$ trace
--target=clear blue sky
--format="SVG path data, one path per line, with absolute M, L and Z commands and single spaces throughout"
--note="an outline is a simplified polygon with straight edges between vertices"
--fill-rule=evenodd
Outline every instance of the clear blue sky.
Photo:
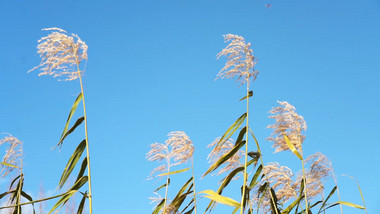
M 0 35 L 0 132 L 9 132 L 24 142 L 25 190 L 36 197 L 41 181 L 46 191 L 54 191 L 67 160 L 82 137 L 82 128 L 64 144 L 62 151 L 50 150 L 58 141 L 71 106 L 80 90 L 78 81 L 60 82 L 49 77 L 38 77 L 38 72 L 25 73 L 40 62 L 36 50 L 37 40 L 47 34 L 40 29 L 48 27 L 58 27 L 79 35 L 89 46 L 88 59 L 84 81 L 87 108 L 93 179 L 94 213 L 150 213 L 152 208 L 147 197 L 154 196 L 152 192 L 162 182 L 146 181 L 147 176 L 155 166 L 144 159 L 151 143 L 165 141 L 170 131 L 185 131 L 195 144 L 195 167 L 197 190 L 217 189 L 217 177 L 198 178 L 207 170 L 208 144 L 221 134 L 233 121 L 245 111 L 245 104 L 237 101 L 245 94 L 245 89 L 232 80 L 214 80 L 225 61 L 216 61 L 216 54 L 225 47 L 222 35 L 229 33 L 241 35 L 250 43 L 259 61 L 256 68 L 261 72 L 253 85 L 254 94 L 251 107 L 252 117 L 250 121 L 263 148 L 265 162 L 277 161 L 298 171 L 299 165 L 295 157 L 286 153 L 272 154 L 273 150 L 265 140 L 272 132 L 265 127 L 272 123 L 267 112 L 280 100 L 290 102 L 305 119 L 308 125 L 304 147 L 306 156 L 320 151 L 332 160 L 341 190 L 342 200 L 362 204 L 355 182 L 341 174 L 355 176 L 360 182 L 369 213 L 380 213 L 379 153 L 380 89 L 380 1 L 326 0 L 312 1 L 290 0 L 228 0 L 176 0 L 92 1 L 86 0 L 50 1 L 0 0 L 0 25 L 3 30 Z M 227 206 L 219 205 L 215 213 L 229 213 Z M 365 213 L 346 207 L 344 214 Z M 5 191 L 8 184 L 4 179 L 0 191 Z M 231 191 L 228 196 L 238 200 L 238 196 Z M 339 208 L 333 208 L 330 213 L 339 213 Z M 185 178 L 179 176 L 178 182 L 183 183 Z M 80 110 L 76 117 L 82 116 Z M 270 8 L 264 6 L 272 3 Z

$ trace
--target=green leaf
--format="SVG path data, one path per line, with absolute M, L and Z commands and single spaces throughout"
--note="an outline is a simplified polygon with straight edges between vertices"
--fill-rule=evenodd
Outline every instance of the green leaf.
M 362 210 L 366 209 L 362 206 L 355 204 L 354 204 L 350 202 L 340 201 L 334 202 L 337 204 L 341 204 L 355 208 L 360 209 L 364 209 Z
M 76 110 L 79 103 L 82 99 L 84 94 L 80 93 L 73 104 L 67 120 L 63 131 L 59 141 L 58 145 L 62 142 L 64 137 L 66 133 L 71 119 Z
M 157 205 L 155 209 L 152 213 L 153 214 L 159 214 L 160 211 L 164 205 L 165 201 L 165 199 L 162 199 L 160 203 Z
M 82 177 L 83 177 L 85 171 L 87 167 L 87 158 L 86 156 L 82 162 L 81 167 L 76 180 L 75 182 L 76 182 Z
M 189 184 L 190 184 L 193 179 L 193 177 L 191 177 L 181 188 L 173 200 L 173 203 L 175 203 L 175 202 L 183 193 L 187 188 Z
M 303 160 L 303 159 L 302 157 L 294 146 L 293 143 L 291 143 L 287 136 L 285 134 L 283 135 L 286 142 L 290 150 L 301 160 Z
M 86 140 L 83 140 L 77 147 L 76 149 L 70 158 L 64 170 L 59 183 L 59 188 L 62 188 L 65 183 L 79 160 L 83 152 L 86 147 Z
M 204 197 L 208 198 L 217 202 L 217 203 L 224 204 L 229 206 L 236 207 L 236 208 L 240 207 L 240 203 L 230 198 L 223 196 L 222 196 L 218 194 L 212 190 L 205 190 L 198 193 L 201 194 L 207 194 L 202 197 Z
M 241 101 L 248 98 L 253 96 L 253 91 L 249 91 L 248 94 L 248 96 L 246 96 L 240 99 L 239 101 Z
M 325 206 L 325 205 L 328 200 L 335 192 L 337 188 L 337 186 L 335 186 L 331 191 L 326 199 L 326 200 L 323 201 L 323 203 L 320 208 L 318 212 L 319 214 Z
M 65 204 L 82 186 L 88 181 L 88 177 L 87 176 L 83 176 L 71 187 L 69 191 L 67 191 L 67 194 L 63 195 L 48 213 L 49 214 L 50 214 L 60 206 Z
M 87 190 L 83 196 L 77 211 L 77 214 L 82 214 L 83 212 L 84 207 L 86 198 L 87 196 Z
M 159 176 L 163 176 L 175 174 L 181 173 L 186 171 L 190 169 L 190 167 L 183 169 L 174 171 L 161 174 L 157 175 Z
M 298 207 L 301 201 L 304 197 L 305 196 L 301 196 L 299 197 L 285 209 L 280 213 L 283 214 L 289 214 L 291 211 L 297 204 Z
M 225 162 L 235 154 L 237 153 L 242 146 L 246 143 L 245 140 L 244 141 L 240 141 L 237 145 L 233 146 L 235 147 L 227 153 L 223 155 L 220 159 L 213 164 L 202 177 L 206 176 L 206 175 L 215 170 L 221 165 Z
M 257 180 L 262 171 L 263 166 L 261 164 L 257 169 L 250 183 L 249 188 L 249 189 L 253 189 L 254 186 L 258 183 Z
M 222 194 L 223 191 L 225 187 L 227 187 L 230 182 L 235 176 L 238 173 L 244 170 L 244 167 L 238 167 L 230 172 L 228 176 L 225 177 L 222 181 L 222 183 L 218 189 L 216 193 L 221 194 Z M 210 213 L 215 203 L 216 202 L 212 200 L 208 205 L 205 211 L 207 212 L 210 208 Z
M 0 164 L 8 167 L 15 168 L 19 168 L 15 165 L 14 165 L 4 162 L 0 162 Z
M 56 147 L 58 146 L 62 146 L 64 139 L 69 135 L 84 121 L 84 117 L 80 117 L 70 129 L 65 133 L 63 137 L 62 136 L 59 142 L 56 146 Z
M 153 191 L 154 192 L 156 192 L 166 186 L 170 184 L 170 179 L 168 179 L 168 182 L 162 185 Z
M 227 130 L 220 139 L 216 146 L 215 146 L 213 150 L 215 150 L 219 145 L 223 145 L 225 141 L 231 137 L 244 121 L 246 119 L 247 115 L 247 113 L 245 113 L 237 119 Z

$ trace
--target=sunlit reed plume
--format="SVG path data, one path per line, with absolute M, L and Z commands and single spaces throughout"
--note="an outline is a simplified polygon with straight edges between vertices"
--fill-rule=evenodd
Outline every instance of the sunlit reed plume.
M 295 190 L 292 186 L 293 180 L 292 181 L 293 174 L 291 169 L 285 166 L 280 166 L 278 162 L 273 162 L 265 165 L 263 169 L 263 173 L 266 174 L 267 179 L 261 180 L 260 185 L 256 185 L 255 190 L 252 192 L 254 193 L 251 197 L 251 202 L 253 206 L 259 206 L 261 211 L 264 213 L 271 213 L 271 205 L 270 198 L 269 189 L 268 189 L 259 205 L 258 188 L 264 184 L 265 182 L 269 181 L 271 187 L 275 190 L 278 201 L 278 203 L 283 204 L 287 202 L 292 198 L 298 195 Z
M 318 152 L 313 155 L 309 156 L 306 160 L 306 186 L 307 198 L 311 198 L 315 197 L 323 192 L 324 188 L 323 184 L 330 174 L 331 170 L 330 165 L 330 163 L 326 156 Z M 297 178 L 293 186 L 298 192 L 299 190 L 302 177 L 303 179 L 302 172 L 301 170 L 298 174 Z
M 157 172 L 167 172 L 168 168 L 184 163 L 191 159 L 193 155 L 194 149 L 193 143 L 188 136 L 184 132 L 180 131 L 176 131 L 168 133 L 169 139 L 164 142 L 166 143 L 154 143 L 150 145 L 151 149 L 146 155 L 147 160 L 154 162 L 155 161 L 160 162 L 165 161 L 165 163 L 157 167 L 151 172 L 150 177 Z
M 224 144 L 220 145 L 212 150 L 210 154 L 208 156 L 209 162 L 211 165 L 218 161 L 222 156 L 226 154 L 234 148 L 234 140 L 230 138 L 230 139 L 226 140 Z M 244 154 L 244 152 L 240 150 L 238 152 L 231 157 L 224 163 L 224 167 L 219 169 L 218 173 L 216 174 L 218 175 L 222 174 L 222 173 L 231 171 L 239 167 L 243 166 L 243 165 L 240 161 L 241 157 L 242 158 Z M 220 140 L 220 137 L 217 137 L 212 143 L 208 145 L 208 147 L 212 147 L 216 145 Z
M 38 42 L 37 51 L 41 58 L 41 63 L 29 71 L 28 72 L 38 69 L 42 71 L 38 76 L 47 75 L 52 75 L 54 78 L 63 76 L 67 79 L 62 80 L 70 81 L 79 78 L 78 72 L 76 66 L 80 64 L 83 60 L 87 60 L 87 52 L 88 46 L 75 34 L 67 35 L 67 32 L 59 28 L 46 28 L 41 30 L 52 31 L 49 35 L 41 38 Z
M 2 162 L 8 164 L 21 168 L 22 150 L 22 142 L 17 138 L 9 134 L 8 135 L 8 136 L 1 139 L 0 141 L 0 145 L 7 144 L 9 145 L 3 158 Z M 2 168 L 0 173 L 2 177 L 6 176 L 16 168 L 8 166 L 2 164 Z
M 240 36 L 231 34 L 226 34 L 228 35 L 224 35 L 225 42 L 231 42 L 221 52 L 217 54 L 218 60 L 222 56 L 226 56 L 227 60 L 225 65 L 222 70 L 218 73 L 217 78 L 232 78 L 237 77 L 237 80 L 240 81 L 241 85 L 245 83 L 248 79 L 255 80 L 259 72 L 254 68 L 258 60 L 254 57 L 253 52 L 250 48 L 252 44 L 246 43 L 244 38 Z
M 296 149 L 302 153 L 302 144 L 304 141 L 305 137 L 302 133 L 302 131 L 306 131 L 307 127 L 303 117 L 297 114 L 294 106 L 285 101 L 283 102 L 277 101 L 281 106 L 273 108 L 269 113 L 273 115 L 268 117 L 276 120 L 274 124 L 268 126 L 268 128 L 272 128 L 273 132 L 270 137 L 267 138 L 268 141 L 272 141 L 273 145 L 272 147 L 276 148 L 274 153 L 282 151 L 289 150 L 289 148 L 285 140 L 283 135 L 285 134 L 293 144 Z

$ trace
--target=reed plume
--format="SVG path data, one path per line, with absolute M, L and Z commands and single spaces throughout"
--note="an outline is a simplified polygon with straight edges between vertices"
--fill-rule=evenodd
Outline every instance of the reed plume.
M 253 50 L 251 48 L 251 43 L 246 43 L 244 38 L 241 36 L 230 34 L 226 34 L 228 35 L 224 35 L 225 42 L 230 42 L 221 52 L 217 54 L 218 60 L 222 56 L 226 56 L 227 60 L 226 64 L 218 74 L 216 78 L 232 78 L 237 77 L 237 80 L 240 81 L 241 85 L 245 83 L 250 79 L 253 81 L 255 80 L 259 72 L 253 67 L 257 64 L 257 60 L 253 54 Z
M 22 169 L 22 143 L 19 139 L 15 137 L 10 134 L 7 134 L 9 135 L 5 137 L 0 140 L 0 145 L 8 144 L 8 146 L 2 161 L 2 168 L 0 174 L 3 177 L 7 176 L 10 173 L 16 168 Z
M 289 139 L 296 149 L 302 153 L 302 144 L 305 140 L 305 136 L 301 133 L 307 129 L 306 122 L 302 116 L 297 114 L 295 110 L 296 110 L 294 106 L 285 101 L 281 102 L 282 101 L 277 101 L 281 106 L 273 108 L 269 113 L 273 115 L 268 117 L 275 119 L 275 124 L 270 125 L 267 127 L 273 129 L 273 132 L 270 137 L 267 138 L 267 140 L 273 142 L 273 148 L 275 148 L 275 153 L 287 150 L 290 150 L 283 136 L 285 134 Z
M 48 31 L 52 31 L 49 35 L 38 40 L 37 53 L 41 56 L 41 61 L 39 65 L 28 71 L 29 72 L 38 69 L 43 71 L 39 73 L 39 76 L 45 75 L 49 75 L 54 77 L 65 77 L 64 81 L 70 81 L 79 78 L 79 74 L 75 67 L 88 58 L 87 53 L 88 46 L 75 34 L 67 35 L 67 32 L 59 28 L 46 28 L 41 30 Z
M 324 183 L 326 179 L 330 176 L 331 169 L 330 162 L 326 156 L 319 152 L 318 152 L 313 155 L 309 156 L 305 161 L 306 168 L 305 172 L 306 178 L 306 185 L 307 199 L 311 199 L 323 193 L 325 188 L 323 183 Z M 293 188 L 299 191 L 301 181 L 303 177 L 302 170 L 296 174 L 298 175 L 294 184 L 293 183 Z

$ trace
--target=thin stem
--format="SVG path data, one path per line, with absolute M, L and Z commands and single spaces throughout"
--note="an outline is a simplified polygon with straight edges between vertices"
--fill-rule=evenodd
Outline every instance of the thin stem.
M 304 186 L 305 198 L 306 214 L 310 213 L 309 212 L 308 207 L 307 192 L 306 179 L 305 166 L 303 156 L 303 155 L 301 152 L 302 158 L 302 168 L 303 176 Z
M 23 179 L 23 146 L 21 142 L 20 147 L 21 147 L 20 149 L 21 153 L 20 168 L 20 174 L 19 183 L 20 183 L 19 187 L 17 191 L 17 204 L 21 203 L 21 194 L 22 188 L 21 190 L 23 183 L 22 185 Z M 17 209 L 17 212 L 18 214 L 21 213 L 22 209 L 21 211 L 21 206 L 18 206 L 14 209 Z
M 247 114 L 246 121 L 246 136 L 245 151 L 245 155 L 244 174 L 244 178 L 242 195 L 240 211 L 240 214 L 244 213 L 243 212 L 245 197 L 246 186 L 247 176 L 247 171 L 248 147 L 248 137 L 249 119 L 249 75 L 247 75 L 247 87 L 246 102 L 247 104 L 246 109 L 247 107 L 246 114 Z
M 84 119 L 85 125 L 85 129 L 86 147 L 88 171 L 88 184 L 89 192 L 88 196 L 89 200 L 89 213 L 92 214 L 92 197 L 91 178 L 90 161 L 89 144 L 88 137 L 87 120 L 85 103 L 85 99 L 83 87 L 82 79 L 79 67 L 79 63 L 77 63 L 77 70 L 80 82 L 82 96 L 83 102 Z
M 259 158 L 262 166 L 264 169 L 264 165 L 261 153 L 261 150 L 258 142 L 252 130 L 250 129 L 249 129 L 255 141 L 257 147 L 258 153 L 259 151 L 260 156 Z M 266 173 L 263 170 L 264 177 L 265 175 L 265 179 L 268 183 L 270 187 L 270 183 Z M 269 190 L 270 195 L 272 203 L 274 203 L 274 198 L 272 194 L 272 191 Z M 276 208 L 274 213 L 279 214 Z M 273 204 L 273 207 L 275 207 L 275 204 Z
M 330 164 L 331 170 L 333 177 L 334 181 L 337 188 L 337 192 L 339 200 L 340 202 L 341 200 L 340 194 L 337 182 L 334 171 L 332 165 L 331 161 Z M 342 204 L 340 204 L 341 214 L 343 214 L 343 211 Z
M 193 190 L 194 196 L 194 200 L 195 214 L 197 214 L 197 210 L 196 197 L 195 181 L 194 164 L 194 158 L 192 158 L 192 168 L 193 184 L 193 188 L 194 192 Z
M 169 180 L 170 164 L 170 158 L 171 157 L 167 158 L 168 165 L 168 169 L 167 173 L 168 172 L 166 184 L 165 198 L 164 201 L 165 199 L 163 213 L 165 213 L 166 209 L 167 200 L 168 188 L 169 184 Z M 168 149 L 168 153 L 169 155 L 169 151 Z

